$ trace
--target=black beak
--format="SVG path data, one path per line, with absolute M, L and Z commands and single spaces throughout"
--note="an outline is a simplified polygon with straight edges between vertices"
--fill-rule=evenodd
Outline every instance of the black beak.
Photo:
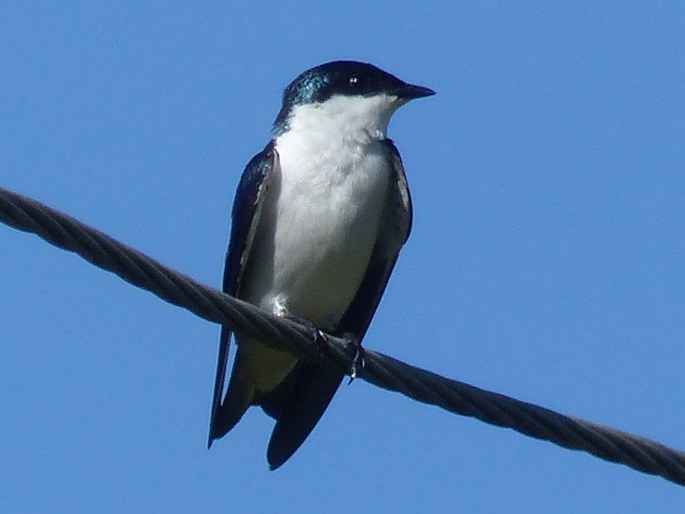
M 405 84 L 399 89 L 397 93 L 400 98 L 408 100 L 411 100 L 423 97 L 431 96 L 436 94 L 436 92 L 429 88 L 417 85 Z

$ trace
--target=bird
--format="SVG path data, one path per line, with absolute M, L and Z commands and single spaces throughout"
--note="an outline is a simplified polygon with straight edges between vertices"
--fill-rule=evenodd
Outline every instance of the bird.
M 302 321 L 323 332 L 355 342 L 359 348 L 383 294 L 400 250 L 409 236 L 412 223 L 411 198 L 401 157 L 393 141 L 387 137 L 387 126 L 395 110 L 411 100 L 436 94 L 432 89 L 407 83 L 369 63 L 339 60 L 319 65 L 300 74 L 286 87 L 268 145 L 248 162 L 241 176 L 233 204 L 231 228 L 223 279 L 223 291 L 279 316 Z M 267 462 L 272 471 L 287 461 L 308 437 L 330 403 L 345 373 L 326 358 L 315 364 L 224 327 L 221 330 L 211 412 L 208 447 L 235 427 L 249 407 L 258 406 L 276 421 L 267 447 Z M 226 389 L 230 342 L 233 337 L 237 347 Z

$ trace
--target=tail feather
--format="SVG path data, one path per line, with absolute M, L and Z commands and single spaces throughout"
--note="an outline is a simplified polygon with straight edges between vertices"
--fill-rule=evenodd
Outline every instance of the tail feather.
M 344 375 L 333 363 L 326 360 L 315 365 L 300 361 L 277 387 L 267 393 L 256 390 L 256 383 L 244 361 L 238 348 L 226 393 L 221 402 L 223 379 L 216 381 L 208 447 L 215 440 L 224 436 L 236 425 L 251 405 L 259 405 L 270 416 L 276 420 L 267 451 L 267 460 L 271 470 L 276 469 L 286 462 L 297 450 L 311 433 L 331 401 L 341 382 Z M 227 346 L 220 349 L 220 355 L 218 372 L 225 371 Z
M 246 367 L 241 365 L 240 360 L 240 351 L 238 351 L 236 357 L 225 398 L 221 404 L 217 406 L 211 421 L 209 445 L 216 439 L 220 438 L 227 434 L 238 422 L 252 403 L 255 395 L 255 390 L 254 381 L 249 374 Z
M 303 363 L 293 371 L 296 375 L 290 393 L 283 396 L 280 407 L 270 404 L 270 410 L 278 409 L 276 424 L 272 433 L 267 451 L 267 459 L 271 470 L 275 470 L 288 460 L 297 450 L 313 430 L 329 404 L 338 388 L 344 376 L 332 362 L 325 362 L 317 365 Z

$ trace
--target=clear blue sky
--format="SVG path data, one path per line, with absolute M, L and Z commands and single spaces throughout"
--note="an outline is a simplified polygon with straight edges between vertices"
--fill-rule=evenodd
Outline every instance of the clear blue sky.
M 233 192 L 245 162 L 266 143 L 283 87 L 303 69 L 336 58 L 370 61 L 404 79 L 434 88 L 439 95 L 412 103 L 396 115 L 388 131 L 403 154 L 415 203 L 414 226 L 365 345 L 453 378 L 685 448 L 685 8 L 680 2 L 548 2 L 394 3 L 396 2 L 215 2 L 211 3 L 71 2 L 3 2 L 0 6 L 0 185 L 46 202 L 209 284 L 220 284 Z M 685 507 L 685 489 L 659 479 L 429 407 L 358 381 L 342 387 L 319 426 L 294 458 L 277 472 L 268 472 L 264 452 L 273 422 L 256 409 L 208 452 L 206 442 L 218 328 L 31 236 L 0 225 L 0 512 L 554 512 L 681 513 Z

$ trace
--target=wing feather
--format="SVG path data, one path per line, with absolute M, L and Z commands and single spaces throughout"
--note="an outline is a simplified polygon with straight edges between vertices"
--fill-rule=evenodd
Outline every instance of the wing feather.
M 348 334 L 360 341 L 364 336 L 378 307 L 401 248 L 410 235 L 412 220 L 412 204 L 403 164 L 398 150 L 391 140 L 387 139 L 383 141 L 391 162 L 392 170 L 378 237 L 371 256 L 368 267 L 358 292 L 338 325 L 336 332 L 341 335 Z
M 265 198 L 274 169 L 278 166 L 278 158 L 272 141 L 259 153 L 252 158 L 243 172 L 237 190 L 232 212 L 232 225 L 230 239 L 225 262 L 223 282 L 223 291 L 233 296 L 238 294 L 242 275 L 251 250 Z M 222 399 L 227 369 L 231 331 L 223 325 L 221 332 L 212 404 L 208 447 L 216 439 L 224 435 L 238 420 L 242 414 L 231 412 L 241 408 L 234 401 L 229 405 L 222 404 Z M 246 409 L 248 405 L 243 405 L 242 410 Z

